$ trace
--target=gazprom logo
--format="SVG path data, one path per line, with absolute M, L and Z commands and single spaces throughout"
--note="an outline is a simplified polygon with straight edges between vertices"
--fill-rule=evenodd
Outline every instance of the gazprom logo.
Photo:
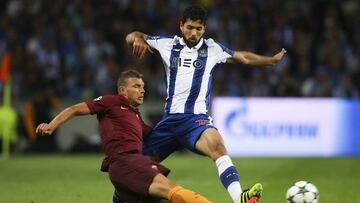
M 239 107 L 228 113 L 225 119 L 225 127 L 229 135 L 243 138 L 251 136 L 251 137 L 264 138 L 278 138 L 282 137 L 298 139 L 311 139 L 316 138 L 319 132 L 317 123 L 297 122 L 292 121 L 290 122 L 285 120 L 281 121 L 275 121 L 270 118 L 251 119 L 251 114 L 258 113 L 260 112 L 252 112 L 252 109 L 249 109 L 246 100 L 242 100 Z M 274 111 L 274 117 L 276 117 L 276 111 Z M 256 118 L 262 117 L 258 114 Z

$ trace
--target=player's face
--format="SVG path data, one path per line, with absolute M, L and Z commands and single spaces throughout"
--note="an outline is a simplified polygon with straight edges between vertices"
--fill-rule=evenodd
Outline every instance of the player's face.
M 194 21 L 189 19 L 188 18 L 185 22 L 181 22 L 180 25 L 180 29 L 184 38 L 184 40 L 187 45 L 187 46 L 192 47 L 196 45 L 199 41 L 203 35 L 205 31 L 206 26 L 199 20 Z
M 132 78 L 128 78 L 127 81 L 126 85 L 122 86 L 120 86 L 119 90 L 119 94 L 123 95 L 126 99 L 127 98 L 130 104 L 131 105 L 135 107 L 140 106 L 143 102 L 145 90 L 144 89 L 144 83 L 142 79 L 141 78 L 131 77 Z

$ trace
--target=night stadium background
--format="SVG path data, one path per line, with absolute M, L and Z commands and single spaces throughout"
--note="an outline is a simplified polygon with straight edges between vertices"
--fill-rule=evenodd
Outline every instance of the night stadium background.
M 0 135 L 2 153 L 0 158 L 0 202 L 22 203 L 61 202 L 111 202 L 113 188 L 106 174 L 98 171 L 103 157 L 98 135 L 96 118 L 88 116 L 74 119 L 64 125 L 52 137 L 37 137 L 33 131 L 38 123 L 50 121 L 53 116 L 66 106 L 102 95 L 115 93 L 117 76 L 123 70 L 133 68 L 144 74 L 146 86 L 145 102 L 141 110 L 145 120 L 153 125 L 161 118 L 166 95 L 163 65 L 157 52 L 140 60 L 132 56 L 132 49 L 125 42 L 126 33 L 137 30 L 153 35 L 180 35 L 179 26 L 182 11 L 188 4 L 200 4 L 208 10 L 209 18 L 205 37 L 210 37 L 235 50 L 244 50 L 270 56 L 285 48 L 287 52 L 286 57 L 275 67 L 251 67 L 239 64 L 221 64 L 214 73 L 211 115 L 222 134 L 239 171 L 242 187 L 247 188 L 256 181 L 264 184 L 264 196 L 261 202 L 285 202 L 285 194 L 288 187 L 298 180 L 306 180 L 314 183 L 320 191 L 320 202 L 360 202 L 359 188 L 360 122 L 360 2 L 355 0 L 336 1 L 332 0 L 301 1 L 289 0 L 200 0 L 196 1 L 164 0 L 111 0 L 107 1 L 63 0 L 52 1 L 40 0 L 1 0 L 0 5 L 0 107 L 7 107 L 10 102 L 13 114 L 0 108 Z M 218 179 L 216 168 L 210 160 L 184 151 L 174 155 L 163 163 L 173 170 L 169 178 L 177 183 L 199 192 L 215 202 L 231 202 Z M 5 123 L 13 118 L 18 120 L 6 139 L 4 135 Z M 10 140 L 10 158 L 6 153 L 6 140 Z

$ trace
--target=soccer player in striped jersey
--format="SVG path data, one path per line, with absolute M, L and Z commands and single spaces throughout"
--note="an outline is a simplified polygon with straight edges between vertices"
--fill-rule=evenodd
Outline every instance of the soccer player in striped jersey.
M 164 117 L 155 127 L 152 133 L 145 139 L 144 146 L 144 154 L 156 157 L 160 161 L 164 159 L 172 153 L 178 150 L 185 148 L 199 154 L 205 155 L 212 159 L 216 164 L 221 182 L 227 190 L 234 203 L 244 203 L 257 202 L 261 195 L 262 189 L 262 185 L 258 183 L 248 190 L 243 191 L 240 184 L 237 170 L 233 164 L 228 154 L 221 136 L 217 129 L 213 126 L 211 117 L 207 115 L 210 98 L 210 93 L 212 78 L 214 67 L 218 64 L 231 61 L 251 65 L 276 65 L 287 51 L 283 49 L 278 53 L 271 57 L 263 56 L 250 52 L 244 51 L 234 51 L 211 39 L 207 39 L 203 38 L 206 27 L 207 15 L 206 10 L 199 6 L 189 6 L 184 11 L 180 26 L 182 36 L 167 37 L 159 36 L 150 36 L 141 32 L 136 31 L 131 33 L 126 36 L 126 42 L 133 47 L 133 53 L 136 57 L 143 58 L 147 52 L 153 52 L 152 48 L 157 50 L 160 54 L 165 67 L 167 94 Z

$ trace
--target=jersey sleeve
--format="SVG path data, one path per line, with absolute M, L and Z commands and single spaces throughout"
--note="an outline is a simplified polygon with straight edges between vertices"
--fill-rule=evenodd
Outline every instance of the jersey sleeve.
M 158 39 L 160 39 L 160 36 L 152 36 L 148 35 L 146 39 L 146 41 L 149 45 L 151 47 L 157 49 L 158 47 L 158 43 L 159 45 Z
M 215 42 L 216 48 L 217 46 L 216 50 L 216 54 L 215 56 L 217 60 L 217 63 L 225 63 L 227 59 L 233 57 L 235 53 L 234 51 L 217 42 Z
M 112 106 L 115 102 L 113 97 L 109 95 L 107 96 L 101 96 L 95 99 L 91 100 L 89 100 L 85 102 L 90 110 L 90 114 L 94 114 L 103 113 Z
M 172 38 L 161 36 L 150 36 L 148 35 L 146 39 L 146 41 L 149 45 L 151 47 L 155 49 L 160 50 L 158 49 L 162 47 L 167 45 L 165 44 L 173 39 Z

